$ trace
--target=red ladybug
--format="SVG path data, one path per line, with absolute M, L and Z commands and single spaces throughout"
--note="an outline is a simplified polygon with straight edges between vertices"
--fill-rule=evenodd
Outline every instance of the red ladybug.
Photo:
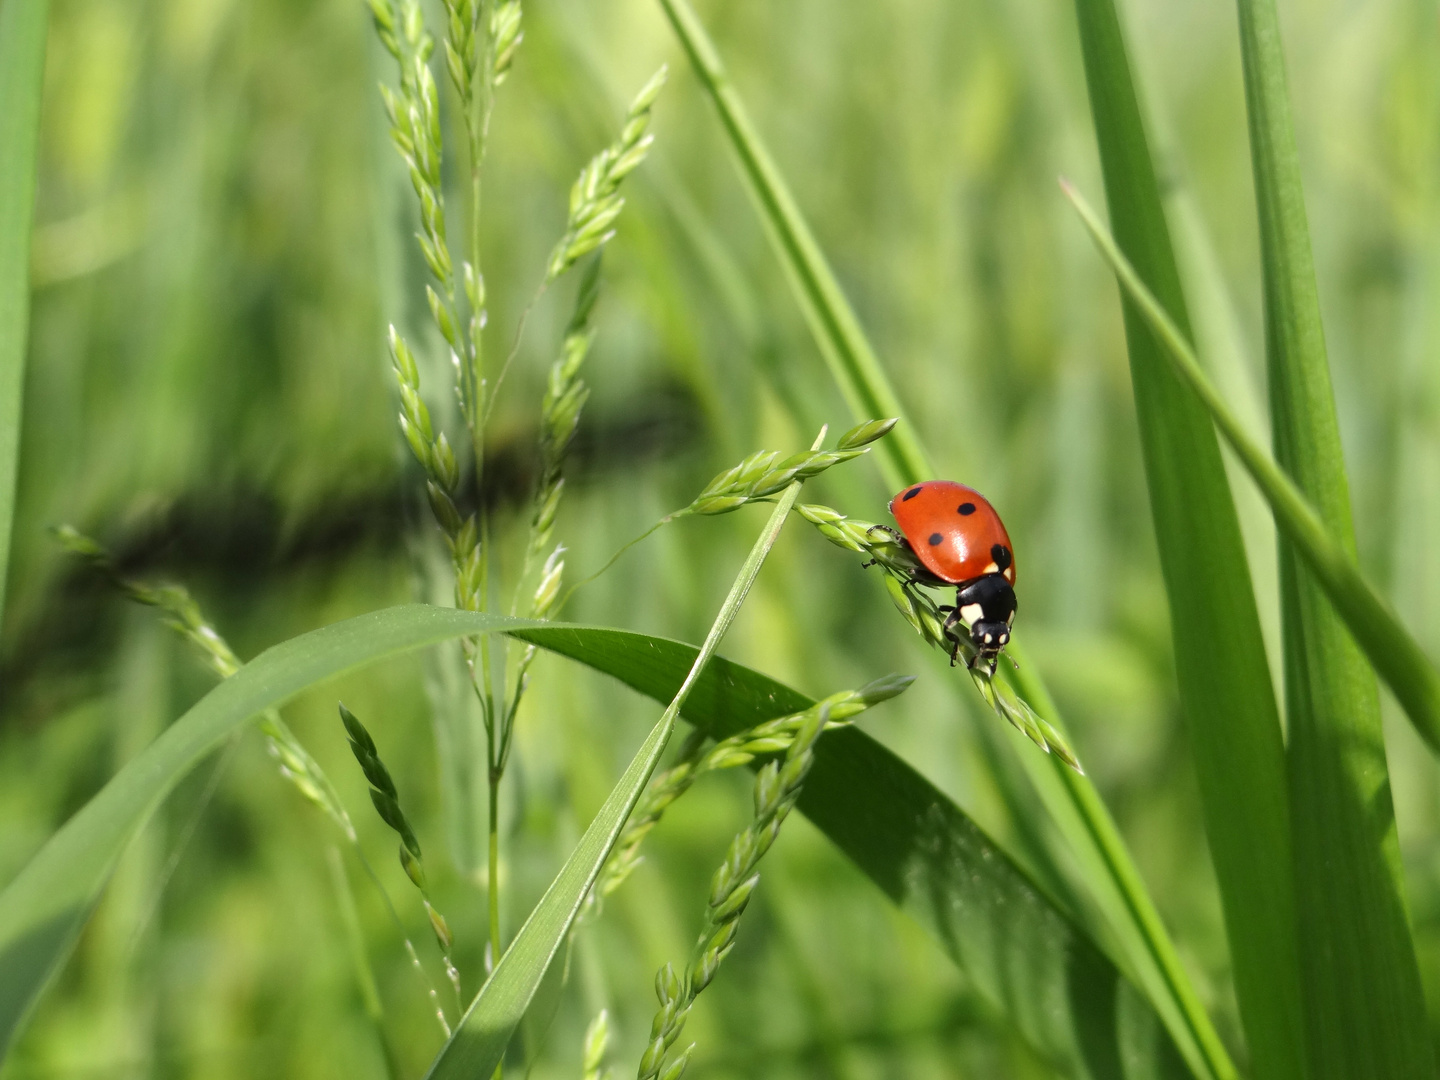
M 983 661 L 993 670 L 997 657 L 1008 642 L 1016 610 L 1014 550 L 1004 524 L 990 502 L 972 488 L 952 481 L 926 481 L 906 488 L 890 500 L 889 507 L 906 541 L 933 580 L 926 583 L 958 585 L 956 604 L 945 621 L 945 633 L 955 642 L 951 662 L 956 659 L 961 643 L 954 631 L 956 624 L 967 623 L 975 654 L 970 665 Z

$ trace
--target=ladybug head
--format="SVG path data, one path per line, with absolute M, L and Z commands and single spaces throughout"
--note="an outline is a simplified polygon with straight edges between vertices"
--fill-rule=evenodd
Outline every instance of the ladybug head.
M 956 612 L 969 627 L 971 642 L 979 656 L 993 659 L 1010 641 L 1012 625 L 1017 608 L 1017 602 L 1013 588 L 1001 574 L 988 574 L 960 586 L 957 591 Z

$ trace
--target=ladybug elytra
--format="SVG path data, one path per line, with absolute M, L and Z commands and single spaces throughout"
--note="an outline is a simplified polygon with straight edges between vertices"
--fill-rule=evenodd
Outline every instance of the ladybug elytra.
M 937 480 L 911 485 L 896 495 L 888 504 L 904 538 L 928 574 L 923 583 L 957 585 L 956 604 L 945 619 L 944 630 L 954 643 L 951 660 L 955 662 L 962 642 L 955 632 L 957 624 L 967 624 L 975 655 L 969 666 L 984 661 L 993 671 L 996 659 L 1008 641 L 1017 606 L 1013 547 L 1003 522 L 989 501 L 972 488 L 955 482 Z

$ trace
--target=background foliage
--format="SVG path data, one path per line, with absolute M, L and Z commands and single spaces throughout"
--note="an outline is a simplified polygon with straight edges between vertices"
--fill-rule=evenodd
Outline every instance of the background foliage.
M 109 541 L 127 573 L 183 578 L 243 657 L 309 628 L 413 597 L 414 478 L 398 441 L 382 325 L 398 312 L 423 325 L 408 204 L 373 87 L 386 69 L 363 5 L 351 0 L 52 0 L 33 258 L 34 298 L 14 554 L 0 646 L 0 875 L 7 882 L 59 823 L 211 684 L 201 665 L 145 613 L 127 609 L 57 552 L 45 526 L 71 520 Z M 1231 1051 L 1240 1046 L 1225 937 L 1183 730 L 1114 284 L 1052 182 L 1061 171 L 1092 193 L 1102 189 L 1072 10 L 1034 0 L 846 5 L 705 3 L 700 12 L 935 458 L 1000 506 L 1019 551 L 1021 626 Z M 561 228 L 568 185 L 660 61 L 672 62 L 651 161 L 630 179 L 620 237 L 609 249 L 572 486 L 558 526 L 575 580 L 752 448 L 805 446 L 821 422 L 849 423 L 733 168 L 719 129 L 655 2 L 536 0 L 493 130 L 485 221 L 491 321 L 513 328 Z M 285 785 L 252 737 L 191 778 L 132 847 L 73 958 L 0 1076 L 381 1076 L 381 1057 L 355 985 L 320 819 Z M 1290 87 L 1362 563 L 1433 657 L 1440 654 L 1440 186 L 1433 3 L 1387 0 L 1357 8 L 1311 0 L 1282 6 Z M 938 950 L 799 817 L 770 861 L 735 954 L 691 1018 L 695 1076 L 1049 1076 Z M 798 525 L 785 531 L 723 652 L 817 697 L 895 670 L 922 677 L 863 725 L 963 805 L 1058 894 L 1054 838 L 1019 827 L 1001 793 L 1024 782 L 1012 754 L 1031 751 L 949 683 L 853 561 Z M 1235 11 L 1141 0 L 1125 7 L 1182 274 L 1203 357 L 1232 404 L 1265 430 L 1260 271 Z M 584 1025 L 607 1004 L 618 1063 L 638 1058 L 651 1011 L 650 974 L 689 946 L 712 868 L 748 811 L 748 778 L 726 775 L 697 786 L 656 831 L 649 860 L 584 933 L 537 1077 L 578 1076 Z M 655 718 L 635 694 L 543 655 L 520 721 L 501 878 L 512 917 L 535 902 Z M 338 693 L 367 717 L 429 851 L 467 842 L 445 819 L 422 664 L 411 658 L 367 670 L 290 707 L 286 716 L 337 783 L 395 896 L 407 895 L 333 712 Z M 569 617 L 699 641 L 761 520 L 754 510 L 667 527 L 574 598 Z M 1387 698 L 1386 736 L 1410 913 L 1429 999 L 1440 1002 L 1440 791 L 1433 761 Z M 538 306 L 491 426 L 491 494 L 502 530 L 523 528 L 542 382 L 571 308 L 573 282 Z M 378 899 L 360 886 L 360 917 L 402 1065 L 418 1075 L 441 1038 Z M 1280 675 L 1273 529 L 1245 480 L 1234 481 L 1274 673 Z M 461 969 L 478 978 L 485 917 L 473 885 L 433 858 L 432 887 L 452 924 Z M 816 480 L 817 499 L 877 520 L 891 492 L 863 462 Z M 423 912 L 402 905 L 412 938 L 429 945 Z

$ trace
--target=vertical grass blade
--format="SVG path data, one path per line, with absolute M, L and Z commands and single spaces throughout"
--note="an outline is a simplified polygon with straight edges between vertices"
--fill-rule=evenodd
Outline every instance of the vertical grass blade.
M 13 524 L 29 306 L 30 245 L 34 205 L 40 105 L 45 49 L 48 0 L 0 0 L 0 617 L 4 611 L 7 571 Z
M 808 323 L 835 380 L 856 419 L 904 416 L 904 410 L 885 376 L 879 360 L 776 164 L 753 126 L 711 40 L 687 0 L 659 0 L 704 87 L 714 103 L 741 168 L 742 177 L 781 256 L 781 262 L 799 298 Z M 895 488 L 929 475 L 929 465 L 912 424 L 901 423 L 875 449 L 884 463 L 888 479 Z
M 1121 284 L 1165 347 L 1176 371 L 1201 400 L 1267 502 L 1279 529 L 1303 558 L 1376 670 L 1381 674 L 1423 738 L 1440 754 L 1440 674 L 1426 657 L 1419 644 L 1365 580 L 1351 555 L 1329 532 L 1304 495 L 1255 440 L 1209 380 L 1182 333 L 1140 279 L 1086 201 L 1066 183 L 1066 191 Z
M 1129 298 L 1123 303 L 1126 337 L 1152 514 L 1170 610 L 1178 686 L 1201 795 L 1207 837 L 1220 887 L 1238 1002 L 1257 1076 L 1300 1079 L 1304 1074 L 1295 899 L 1283 739 L 1241 532 L 1214 429 L 1204 408 L 1170 369 L 1159 342 Z M 1137 271 L 1188 338 L 1188 317 L 1122 29 L 1113 0 L 1076 0 L 1085 71 L 1115 239 Z
M 902 423 L 878 447 L 878 462 L 893 488 L 937 475 L 928 457 L 861 326 L 783 178 L 751 121 L 711 40 L 686 0 L 659 0 L 719 116 L 746 184 L 833 376 L 858 420 L 877 415 L 902 417 Z M 1077 774 L 1052 757 L 1026 753 L 1020 758 L 1084 868 L 1092 895 L 1125 944 L 1139 979 L 1191 1069 L 1201 1077 L 1232 1077 L 1237 1074 L 1179 961 L 1177 952 L 1115 824 L 1088 778 Z M 1064 729 L 1046 689 L 1017 638 L 1008 649 L 1020 665 L 1018 672 L 1006 672 L 1024 697 L 1058 729 Z
M 1281 601 L 1291 803 L 1304 983 L 1305 1031 L 1315 1077 L 1432 1077 L 1436 1069 L 1415 953 L 1408 929 L 1375 676 L 1315 577 L 1287 539 L 1280 542 Z M 1298 159 L 1289 110 L 1278 19 L 1272 0 L 1238 0 L 1240 36 L 1262 255 L 1266 349 L 1275 457 L 1353 559 L 1354 545 L 1351 511 L 1313 267 Z

